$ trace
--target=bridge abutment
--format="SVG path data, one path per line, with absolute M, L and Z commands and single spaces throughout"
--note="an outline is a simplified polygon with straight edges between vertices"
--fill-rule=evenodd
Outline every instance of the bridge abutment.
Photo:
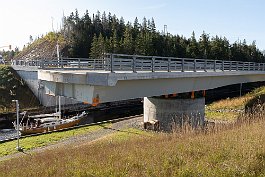
M 175 129 L 183 127 L 184 125 L 188 125 L 194 128 L 200 127 L 204 125 L 205 109 L 205 97 L 184 99 L 182 98 L 173 98 L 151 97 L 144 97 L 144 122 L 145 128 L 149 128 L 157 130 L 158 129 L 164 131 L 172 131 Z

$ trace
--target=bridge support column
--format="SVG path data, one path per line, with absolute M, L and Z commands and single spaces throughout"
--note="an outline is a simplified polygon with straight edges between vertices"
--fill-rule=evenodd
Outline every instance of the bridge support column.
M 152 129 L 159 129 L 163 131 L 172 131 L 176 128 L 182 127 L 187 124 L 193 128 L 200 127 L 204 125 L 205 110 L 205 97 L 190 99 L 170 98 L 152 97 L 144 97 L 144 121 L 145 129 L 152 125 Z

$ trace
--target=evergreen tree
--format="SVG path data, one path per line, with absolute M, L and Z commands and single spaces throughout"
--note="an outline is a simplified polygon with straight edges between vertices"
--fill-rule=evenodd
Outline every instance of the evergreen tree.
M 122 47 L 123 45 L 123 52 L 127 54 L 132 54 L 134 53 L 133 48 L 134 44 L 133 46 L 132 30 L 130 25 L 128 23 L 125 29 L 123 42 Z
M 191 38 L 189 41 L 189 43 L 186 50 L 187 52 L 188 57 L 194 58 L 198 58 L 199 56 L 199 47 L 195 37 L 195 32 L 193 31 Z
M 209 53 L 210 53 L 209 39 L 210 39 L 209 35 L 207 34 L 203 31 L 202 35 L 200 37 L 199 41 L 199 45 L 200 57 L 203 58 L 207 58 Z
M 101 53 L 100 49 L 99 51 L 100 45 L 98 41 L 98 37 L 97 39 L 96 33 L 93 38 L 93 41 L 91 46 L 91 50 L 89 54 L 90 54 L 90 58 L 95 59 L 100 57 Z

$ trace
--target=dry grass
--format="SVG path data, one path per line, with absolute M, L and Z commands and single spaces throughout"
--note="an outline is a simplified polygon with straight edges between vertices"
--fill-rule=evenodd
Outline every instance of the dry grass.
M 211 104 L 207 105 L 205 114 L 206 114 L 207 119 L 212 120 L 219 120 L 232 121 L 236 120 L 236 119 L 245 108 L 246 104 L 250 102 L 252 99 L 260 96 L 265 94 L 265 87 L 261 87 L 247 94 L 240 97 L 230 98 L 225 99 L 217 101 Z
M 260 176 L 265 175 L 265 146 L 264 111 L 256 114 L 241 117 L 236 123 L 219 126 L 214 127 L 211 131 L 194 134 L 194 132 L 169 134 L 144 132 L 139 130 L 130 129 L 121 131 L 116 134 L 107 137 L 97 142 L 90 143 L 79 146 L 71 146 L 63 148 L 32 155 L 25 155 L 23 158 L 6 161 L 0 163 L 0 176 Z
M 241 97 L 231 98 L 231 99 L 229 98 L 225 99 L 215 102 L 214 103 L 209 105 L 209 109 L 217 110 L 224 109 L 243 109 L 245 104 L 246 104 L 246 102 L 250 100 L 250 99 L 254 97 L 253 96 L 249 94 L 245 95 Z
M 208 108 L 212 110 L 229 109 L 244 109 L 246 103 L 251 100 L 251 99 L 260 95 L 265 94 L 265 87 L 261 87 L 247 94 L 240 97 L 231 98 L 224 99 L 213 103 L 209 105 L 208 104 Z

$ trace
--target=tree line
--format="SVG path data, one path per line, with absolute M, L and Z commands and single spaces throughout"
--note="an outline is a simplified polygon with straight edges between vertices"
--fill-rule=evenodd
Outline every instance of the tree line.
M 257 48 L 255 41 L 253 41 L 249 46 L 245 40 L 241 41 L 239 40 L 231 44 L 226 37 L 211 36 L 204 31 L 197 40 L 194 31 L 189 38 L 182 36 L 158 31 L 153 18 L 149 19 L 144 18 L 140 23 L 137 17 L 136 17 L 133 23 L 129 22 L 125 23 L 123 17 L 119 18 L 109 12 L 108 15 L 103 11 L 102 15 L 99 11 L 91 16 L 87 10 L 81 18 L 77 10 L 71 13 L 68 17 L 64 17 L 64 23 L 61 32 L 67 42 L 67 53 L 68 57 L 80 57 L 101 58 L 103 53 L 117 53 L 132 54 L 156 56 L 166 56 L 186 58 L 201 58 L 225 60 L 233 60 L 257 62 L 263 62 L 265 58 L 264 53 Z

